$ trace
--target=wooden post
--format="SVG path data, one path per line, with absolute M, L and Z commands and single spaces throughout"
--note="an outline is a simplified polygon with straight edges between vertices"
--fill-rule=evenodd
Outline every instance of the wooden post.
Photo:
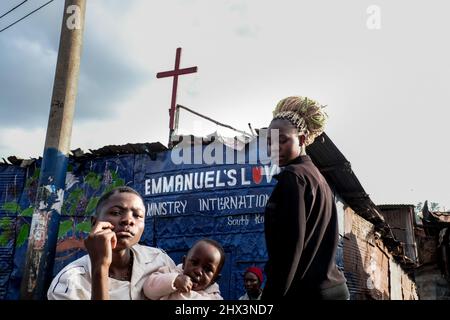
M 65 0 L 58 56 L 48 126 L 36 200 L 31 225 L 25 264 L 20 293 L 21 299 L 44 299 L 49 285 L 52 279 L 55 252 L 62 204 L 64 196 L 65 184 L 65 179 L 70 149 L 70 143 L 77 90 L 83 34 L 86 0 Z

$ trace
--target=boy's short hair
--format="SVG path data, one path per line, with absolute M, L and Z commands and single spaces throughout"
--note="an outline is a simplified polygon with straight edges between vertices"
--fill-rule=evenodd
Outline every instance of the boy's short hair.
M 118 186 L 120 187 L 116 187 L 110 191 L 102 195 L 97 203 L 96 210 L 95 208 L 94 216 L 98 217 L 105 202 L 112 196 L 117 193 L 131 193 L 137 195 L 142 201 L 144 204 L 144 201 L 141 195 L 134 189 L 128 186 Z

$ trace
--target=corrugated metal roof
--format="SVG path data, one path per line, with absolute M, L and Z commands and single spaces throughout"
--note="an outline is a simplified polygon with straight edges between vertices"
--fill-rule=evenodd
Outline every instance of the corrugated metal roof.
M 99 157 L 120 155 L 127 154 L 148 154 L 152 155 L 169 149 L 159 142 L 154 143 L 136 143 L 132 144 L 130 143 L 123 145 L 110 145 L 94 150 L 89 149 L 89 152 L 85 152 L 79 148 L 71 151 L 70 153 L 70 157 L 82 160 L 90 159 Z M 9 156 L 8 160 L 11 164 L 19 166 L 27 166 L 34 162 L 37 159 L 21 159 L 14 156 Z
M 450 213 L 448 212 L 430 212 L 431 216 L 437 220 L 438 221 L 444 223 L 450 223 Z
M 334 186 L 337 192 L 352 209 L 364 218 L 379 227 L 384 225 L 384 219 L 362 186 L 352 169 L 351 164 L 340 151 L 327 135 L 323 132 L 311 145 L 307 147 L 307 152 L 311 157 L 313 161 L 331 185 Z
M 324 133 L 315 139 L 314 143 L 307 147 L 307 151 L 312 160 L 335 190 L 352 209 L 358 214 L 375 225 L 377 229 L 381 230 L 385 239 L 385 244 L 391 247 L 398 245 L 389 227 L 373 202 L 365 191 L 352 169 L 351 164 L 340 151 L 327 135 Z M 89 150 L 91 153 L 85 153 L 80 149 L 72 150 L 70 156 L 81 160 L 90 159 L 98 157 L 119 155 L 126 154 L 139 154 L 146 153 L 152 155 L 169 149 L 159 142 L 154 143 L 140 143 L 121 145 L 109 145 L 96 150 Z M 202 140 L 202 137 L 195 137 L 191 135 L 179 136 L 185 138 L 192 138 L 188 141 L 196 142 L 201 141 L 203 145 L 210 143 L 219 137 L 218 133 L 214 133 Z M 8 158 L 11 164 L 25 166 L 30 164 L 36 159 L 24 160 L 13 156 Z M 251 140 L 234 137 L 241 143 L 247 143 Z
M 364 218 L 378 226 L 384 224 L 384 219 L 362 186 L 351 168 L 351 164 L 339 150 L 327 135 L 324 133 L 315 139 L 314 143 L 307 147 L 307 151 L 316 165 L 331 185 L 333 185 L 338 193 L 349 206 Z M 155 154 L 167 150 L 167 148 L 159 142 L 154 143 L 140 143 L 121 145 L 109 145 L 86 153 L 79 149 L 71 150 L 71 156 L 81 160 L 99 157 L 127 154 L 142 154 L 140 153 Z M 206 141 L 200 137 L 195 137 L 191 135 L 181 136 L 179 137 L 188 138 L 194 142 L 201 141 L 207 144 L 221 136 L 216 133 L 210 135 Z M 26 166 L 33 162 L 35 159 L 25 160 L 12 156 L 7 158 L 12 164 Z M 234 137 L 241 143 L 250 142 L 250 139 L 245 139 Z
M 379 204 L 376 206 L 380 209 L 391 209 L 404 208 L 415 207 L 415 205 L 411 204 Z
M 382 230 L 387 227 L 383 217 L 364 189 L 351 168 L 351 164 L 340 151 L 327 135 L 324 133 L 315 139 L 314 143 L 307 147 L 307 152 L 310 156 L 312 160 L 335 190 L 352 209 L 364 218 L 372 223 Z M 179 136 L 181 138 L 193 143 L 200 141 L 205 144 L 209 143 L 216 138 L 224 144 L 223 138 L 216 132 L 207 137 L 206 141 L 199 137 L 195 137 L 191 135 Z M 240 142 L 248 143 L 252 140 L 247 137 L 245 139 L 238 137 L 233 137 Z
M 88 149 L 92 154 L 86 154 L 87 157 L 94 156 L 102 157 L 106 156 L 126 154 L 140 154 L 145 153 L 149 154 L 154 153 L 158 153 L 167 150 L 167 148 L 159 142 L 153 143 L 137 143 L 133 144 L 129 143 L 125 145 L 111 145 L 103 147 L 99 149 L 94 150 Z
M 396 240 L 394 234 L 375 204 L 371 200 L 369 195 L 365 191 L 352 169 L 351 164 L 340 151 L 327 135 L 324 133 L 315 139 L 314 143 L 307 147 L 307 152 L 329 183 L 343 199 L 357 214 L 373 224 L 377 230 L 381 231 L 381 235 L 384 243 L 395 257 L 399 259 L 404 257 L 400 242 Z
M 415 208 L 415 205 L 411 204 L 379 204 L 381 205 L 377 205 L 377 208 L 381 210 L 391 210 L 403 208 L 411 208 L 409 207 Z
M 424 223 L 424 227 L 428 227 L 433 224 L 440 224 L 442 228 L 443 227 L 446 227 L 447 224 L 450 223 L 450 212 L 439 212 L 437 211 L 433 212 L 429 210 L 428 205 L 428 201 L 425 201 L 424 205 L 422 209 L 422 213 L 423 217 L 422 220 Z

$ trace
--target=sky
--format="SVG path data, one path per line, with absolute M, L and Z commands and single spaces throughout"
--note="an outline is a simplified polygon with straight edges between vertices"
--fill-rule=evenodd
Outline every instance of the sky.
M 268 127 L 275 104 L 282 98 L 294 95 L 307 96 L 325 105 L 329 118 L 325 131 L 352 165 L 352 169 L 375 204 L 415 204 L 427 200 L 439 203 L 443 210 L 450 210 L 450 150 L 448 146 L 450 109 L 450 43 L 448 39 L 450 2 L 443 0 L 344 0 L 340 1 L 260 0 L 87 0 L 83 48 L 76 108 L 70 149 L 96 149 L 103 146 L 159 141 L 167 146 L 172 78 L 156 79 L 156 72 L 173 70 L 176 48 L 182 47 L 181 68 L 197 66 L 199 72 L 179 77 L 177 102 L 215 119 L 247 132 L 249 123 L 255 128 Z M 0 159 L 13 155 L 27 159 L 42 156 L 56 64 L 64 1 L 57 0 L 0 34 Z M 226 136 L 233 133 L 181 111 L 179 134 L 207 135 L 217 130 Z M 0 20 L 1 29 L 43 4 L 48 0 L 30 0 Z M 1 0 L 0 15 L 23 1 L 17 0 Z

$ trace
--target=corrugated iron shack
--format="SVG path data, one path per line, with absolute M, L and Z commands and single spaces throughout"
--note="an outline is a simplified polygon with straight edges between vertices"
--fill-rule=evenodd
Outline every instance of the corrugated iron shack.
M 416 226 L 415 234 L 417 241 L 419 264 L 415 271 L 415 276 L 419 297 L 425 300 L 450 300 L 450 212 L 433 212 L 429 210 L 427 201 L 426 200 L 422 212 L 421 225 Z
M 229 151 L 230 141 L 214 134 L 208 139 L 197 139 L 198 143 L 181 144 L 169 150 L 159 143 L 128 144 L 121 146 L 108 146 L 85 154 L 80 150 L 73 150 L 68 169 L 54 272 L 58 272 L 63 266 L 85 254 L 82 240 L 90 230 L 89 217 L 102 193 L 120 185 L 130 185 L 142 193 L 147 207 L 146 227 L 141 243 L 162 248 L 177 262 L 195 240 L 201 237 L 210 237 L 220 241 L 226 250 L 227 259 L 219 282 L 223 296 L 227 299 L 237 299 L 244 291 L 242 279 L 244 269 L 251 265 L 264 266 L 267 259 L 264 240 L 263 217 L 265 204 L 276 181 L 271 178 L 275 172 L 272 168 L 259 164 L 220 164 L 176 165 L 171 160 L 171 153 L 184 149 L 187 153 L 200 143 L 203 152 L 214 145 L 225 153 Z M 307 150 L 314 162 L 324 175 L 334 192 L 339 214 L 339 226 L 341 239 L 336 258 L 337 263 L 347 277 L 352 299 L 417 299 L 414 281 L 402 262 L 407 255 L 401 236 L 396 237 L 394 231 L 364 190 L 353 171 L 349 162 L 326 134 L 322 134 Z M 17 299 L 27 242 L 41 159 L 22 160 L 9 156 L 9 163 L 0 164 L 0 299 Z M 245 159 L 255 146 L 248 140 L 238 139 L 232 152 L 240 153 Z M 192 183 L 192 177 L 203 177 L 203 183 Z

